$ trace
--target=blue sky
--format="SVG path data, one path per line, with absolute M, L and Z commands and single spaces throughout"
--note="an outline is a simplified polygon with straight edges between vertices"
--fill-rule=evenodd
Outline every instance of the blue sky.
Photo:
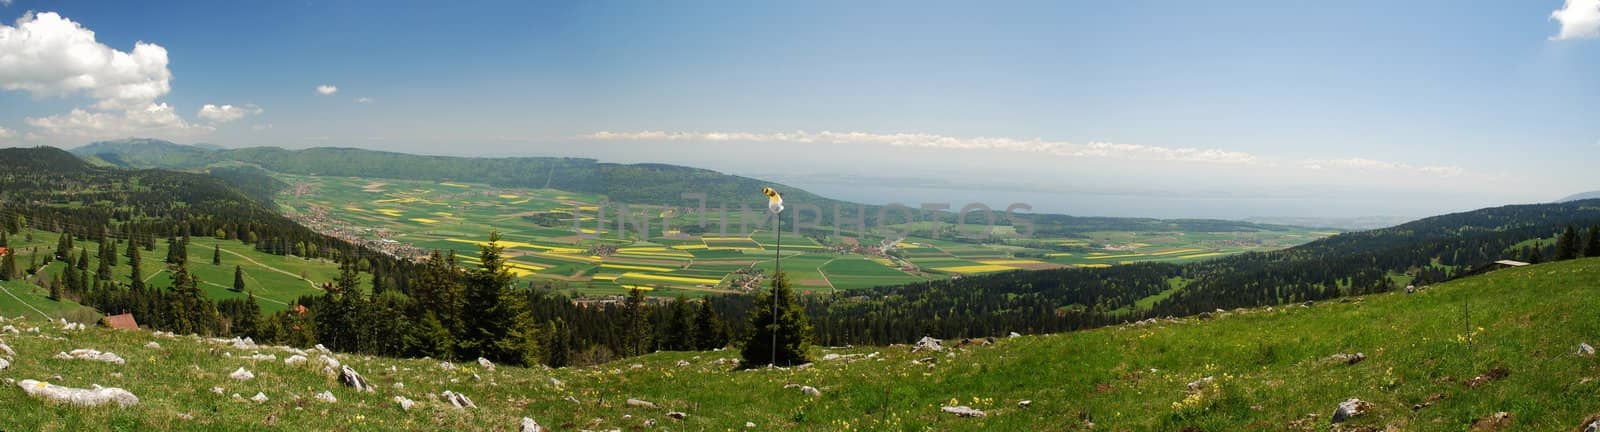
M 864 7 L 854 2 L 695 2 L 451 3 L 429 2 L 92 2 L 15 0 L 0 9 L 12 35 L 48 13 L 77 25 L 34 30 L 93 36 L 60 43 L 0 41 L 0 60 L 22 65 L 0 73 L 0 145 L 76 146 L 98 139 L 142 136 L 229 146 L 347 146 L 435 154 L 588 156 L 606 160 L 679 163 L 780 180 L 852 199 L 887 202 L 902 194 L 966 201 L 1002 196 L 1073 214 L 1234 217 L 1269 215 L 1423 215 L 1505 203 L 1545 201 L 1600 186 L 1600 171 L 1590 168 L 1600 152 L 1600 2 L 1592 0 L 1519 1 L 1175 2 L 885 2 Z M 85 44 L 138 59 L 158 59 L 140 41 L 165 50 L 162 65 L 103 69 L 48 52 Z

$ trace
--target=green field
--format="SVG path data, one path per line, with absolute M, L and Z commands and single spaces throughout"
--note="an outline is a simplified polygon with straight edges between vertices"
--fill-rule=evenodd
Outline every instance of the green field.
M 456 250 L 459 256 L 476 255 L 476 245 L 492 230 L 500 231 L 521 280 L 589 294 L 620 294 L 633 287 L 648 288 L 655 295 L 698 295 L 741 291 L 726 274 L 743 267 L 771 272 L 780 237 L 752 219 L 744 232 L 738 232 L 738 214 L 731 215 L 725 235 L 713 215 L 704 236 L 682 234 L 679 229 L 698 223 L 696 215 L 668 214 L 657 208 L 630 207 L 627 217 L 650 216 L 649 236 L 642 236 L 639 224 L 625 223 L 626 236 L 617 229 L 617 206 L 606 207 L 605 226 L 597 225 L 599 196 L 544 189 L 504 188 L 469 182 L 440 182 L 313 176 L 278 175 L 293 187 L 277 199 L 282 211 L 312 228 L 388 247 L 403 255 L 418 255 L 430 250 Z M 1160 232 L 1095 232 L 1080 238 L 1017 238 L 1010 227 L 996 227 L 994 240 L 986 242 L 958 241 L 953 233 L 974 234 L 981 226 L 946 227 L 949 236 L 938 238 L 909 236 L 886 250 L 870 247 L 884 243 L 887 229 L 851 237 L 782 235 L 783 268 L 802 290 L 816 292 L 856 289 L 991 272 L 1084 266 L 1091 267 L 1150 261 L 1186 262 L 1247 251 L 1279 249 L 1327 235 L 1300 230 L 1212 233 Z M 918 222 L 887 227 L 932 234 L 932 223 Z
M 299 296 L 320 295 L 319 283 L 332 281 L 338 274 L 338 265 L 332 261 L 273 255 L 257 251 L 251 246 L 237 241 L 216 239 L 208 237 L 192 237 L 188 252 L 187 269 L 199 280 L 202 290 L 213 299 L 242 298 L 246 294 L 232 291 L 234 267 L 239 265 L 244 275 L 246 289 L 256 296 L 262 310 L 268 313 L 284 310 Z M 163 260 L 168 252 L 165 240 L 158 240 L 151 250 L 140 249 L 142 261 L 141 272 L 147 287 L 161 288 L 171 286 L 171 269 Z M 19 235 L 10 239 L 19 265 L 25 267 L 32 261 L 36 250 L 41 262 L 54 252 L 59 234 L 34 230 L 32 243 L 25 241 L 25 236 Z M 113 268 L 114 280 L 127 282 L 132 269 L 125 255 L 126 241 L 119 246 L 117 266 Z M 98 242 L 80 240 L 73 244 L 80 253 L 85 248 L 93 255 L 98 248 Z M 64 263 L 57 261 L 50 264 L 47 271 L 51 275 L 59 274 Z M 221 248 L 221 265 L 212 265 L 213 246 Z M 362 273 L 363 287 L 368 289 L 371 275 Z M 94 273 L 99 260 L 91 257 L 89 271 Z M 33 288 L 37 286 L 18 281 Z
M 1585 259 L 1511 269 L 1437 285 L 1416 294 L 1393 293 L 1312 304 L 1227 311 L 1208 319 L 1184 318 L 1055 335 L 1002 338 L 991 346 L 948 347 L 945 354 L 915 353 L 907 345 L 813 350 L 813 367 L 742 372 L 722 359 L 737 358 L 736 351 L 656 353 L 591 367 L 484 370 L 473 363 L 448 372 L 432 360 L 333 355 L 371 379 L 377 391 L 359 394 L 320 372 L 320 364 L 286 365 L 284 348 L 239 349 L 190 337 L 162 338 L 143 331 L 91 330 L 71 333 L 32 317 L 6 324 L 41 329 L 39 334 L 0 335 L 17 352 L 11 367 L 0 374 L 13 380 L 40 379 L 71 387 L 98 385 L 126 388 L 141 400 L 129 408 L 83 408 L 32 399 L 14 384 L 0 389 L 0 430 L 509 430 L 526 416 L 553 430 L 599 429 L 748 430 L 840 430 L 1330 430 L 1329 419 L 1339 402 L 1354 397 L 1371 404 L 1366 412 L 1331 430 L 1470 430 L 1473 423 L 1505 411 L 1513 430 L 1574 430 L 1597 409 L 1591 398 L 1600 388 L 1595 358 L 1575 354 L 1578 343 L 1600 344 L 1600 324 L 1587 312 L 1599 306 L 1600 259 Z M 115 352 L 128 360 L 125 366 L 50 358 L 55 353 L 79 348 Z M 468 394 L 480 408 L 459 411 L 430 396 L 446 390 Z M 961 418 L 940 411 L 953 404 L 986 411 L 985 418 Z M 227 374 L 241 366 L 257 375 L 250 381 L 229 380 Z M 1367 360 L 1353 364 L 1334 358 L 1335 354 L 1363 352 Z M 258 392 L 270 398 L 264 404 L 230 399 L 233 392 L 247 398 Z M 821 396 L 809 397 L 786 384 L 814 386 Z M 660 409 L 628 406 L 629 397 L 654 402 Z M 393 400 L 398 395 L 419 404 L 406 412 Z M 246 357 L 257 352 L 278 356 L 273 361 L 252 361 Z M 320 402 L 311 396 L 328 390 L 338 402 Z M 682 421 L 665 416 L 669 410 L 688 414 Z

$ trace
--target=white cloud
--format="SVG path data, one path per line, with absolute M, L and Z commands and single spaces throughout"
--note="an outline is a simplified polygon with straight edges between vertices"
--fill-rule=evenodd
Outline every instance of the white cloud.
M 4 141 L 9 139 L 15 136 L 17 134 L 11 130 L 4 127 L 0 127 L 0 141 Z
M 171 72 L 167 67 L 168 61 L 166 48 L 151 43 L 137 42 L 130 52 L 122 52 L 96 41 L 94 32 L 54 12 L 27 13 L 17 20 L 15 26 L 0 25 L 0 89 L 28 91 L 36 97 L 67 96 L 81 93 L 97 100 L 95 107 L 102 110 L 125 109 L 142 109 L 170 91 Z
M 1306 160 L 1300 165 L 1304 168 L 1315 170 L 1338 169 L 1372 172 L 1396 172 L 1425 174 L 1435 176 L 1456 176 L 1467 172 L 1464 168 L 1457 166 L 1418 166 L 1402 163 L 1391 162 L 1360 158 L 1348 158 L 1346 159 L 1320 160 Z
M 373 99 L 369 97 L 360 97 L 355 99 L 355 101 L 359 103 L 368 104 L 373 102 Z
M 1564 7 L 1552 12 L 1550 18 L 1560 22 L 1561 28 L 1558 34 L 1550 38 L 1554 40 L 1564 40 L 1600 37 L 1600 0 L 1566 0 Z
M 315 89 L 316 92 L 321 95 L 331 95 L 337 93 L 338 89 L 335 85 L 329 85 L 323 84 L 325 85 L 318 85 Z
M 1257 163 L 1257 157 L 1248 153 L 1217 149 L 1177 148 L 1102 142 L 1092 142 L 1084 144 L 1037 139 L 1020 139 L 997 137 L 962 138 L 918 133 L 879 134 L 858 132 L 825 132 L 761 133 L 733 132 L 672 132 L 654 131 L 632 132 L 611 132 L 603 131 L 579 136 L 583 139 L 600 140 L 676 141 L 713 141 L 861 144 L 872 144 L 902 147 L 1005 151 L 1049 154 L 1066 157 L 1101 157 L 1140 160 L 1162 160 L 1243 164 Z
M 8 7 L 12 4 L 13 0 L 0 0 L 0 6 L 3 6 Z
M 247 116 L 260 114 L 264 111 L 257 106 L 250 104 L 239 106 L 206 104 L 197 113 L 198 117 L 202 118 L 214 123 L 223 123 L 235 121 Z
M 117 112 L 93 112 L 79 108 L 65 114 L 37 118 L 31 117 L 25 119 L 26 123 L 42 132 L 45 137 L 87 139 L 116 138 L 141 135 L 176 136 L 189 136 L 212 131 L 210 127 L 189 124 L 180 117 L 173 108 L 164 103 L 146 105 L 143 109 L 135 109 Z

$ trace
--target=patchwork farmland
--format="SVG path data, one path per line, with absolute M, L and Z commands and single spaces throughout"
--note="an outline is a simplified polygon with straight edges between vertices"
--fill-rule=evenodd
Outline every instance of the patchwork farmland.
M 404 256 L 421 256 L 433 250 L 454 252 L 463 265 L 476 265 L 476 250 L 491 229 L 501 233 L 512 270 L 522 282 L 593 295 L 623 294 L 630 289 L 648 290 L 652 296 L 699 295 L 739 292 L 762 286 L 763 276 L 772 274 L 780 240 L 766 224 L 752 220 L 741 233 L 737 214 L 721 229 L 715 216 L 704 229 L 698 229 L 699 216 L 656 207 L 630 208 L 620 232 L 616 205 L 602 206 L 603 197 L 548 189 L 506 188 L 471 182 L 439 182 L 279 174 L 280 179 L 294 186 L 276 199 L 282 212 L 317 230 L 374 245 Z M 947 236 L 933 239 L 927 222 L 885 227 L 910 234 L 902 238 L 885 238 L 891 231 L 869 232 L 860 236 L 832 236 L 830 226 L 803 236 L 787 232 L 782 237 L 782 268 L 802 291 L 823 293 L 1003 271 L 1106 266 L 1137 262 L 1185 262 L 1241 252 L 1289 247 L 1331 234 L 1299 230 L 1216 233 L 1111 231 L 1090 233 L 1079 238 L 1023 238 L 1007 235 L 1011 227 L 992 227 L 996 241 L 979 242 Z M 948 233 L 978 233 L 984 226 L 943 227 Z M 643 217 L 649 224 L 633 223 Z

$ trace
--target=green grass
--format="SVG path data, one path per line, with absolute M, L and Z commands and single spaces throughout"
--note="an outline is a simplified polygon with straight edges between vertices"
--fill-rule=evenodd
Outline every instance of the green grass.
M 434 361 L 337 356 L 365 374 L 379 389 L 373 394 L 355 393 L 319 373 L 319 366 L 285 366 L 278 348 L 259 349 L 280 356 L 278 361 L 257 363 L 241 358 L 257 350 L 239 350 L 188 338 L 155 338 L 145 332 L 100 330 L 64 333 L 33 318 L 11 325 L 41 327 L 43 334 L 0 335 L 19 355 L 0 376 L 11 379 L 62 377 L 54 383 L 82 388 L 95 384 L 127 388 L 141 398 L 141 404 L 127 409 L 69 407 L 31 399 L 13 385 L 0 388 L 0 430 L 507 430 L 525 415 L 557 430 L 608 429 L 640 430 L 647 418 L 670 430 L 744 430 L 745 421 L 765 430 L 1089 430 L 1171 430 L 1327 430 L 1328 419 L 1339 401 L 1353 397 L 1373 403 L 1372 411 L 1347 423 L 1345 430 L 1466 430 L 1474 420 L 1505 410 L 1522 430 L 1568 430 L 1599 409 L 1592 398 L 1600 389 L 1600 361 L 1573 354 L 1579 342 L 1600 343 L 1600 325 L 1591 312 L 1600 306 L 1600 258 L 1508 269 L 1436 286 L 1416 294 L 1382 294 L 1339 302 L 1227 312 L 1209 320 L 1185 319 L 1064 334 L 1001 339 L 995 345 L 953 349 L 941 354 L 913 353 L 905 346 L 818 349 L 812 354 L 859 354 L 861 358 L 821 361 L 806 369 L 738 371 L 716 359 L 737 357 L 736 351 L 659 353 L 592 367 L 558 369 L 441 370 Z M 85 347 L 118 353 L 129 360 L 124 366 L 51 359 L 52 353 Z M 448 408 L 427 397 L 447 389 L 468 394 L 481 408 L 464 412 Z M 986 418 L 956 418 L 938 409 L 953 402 L 987 411 Z M 213 385 L 247 397 L 260 390 L 272 399 L 262 405 L 208 393 Z M 1464 383 L 1494 368 L 1505 368 L 1509 376 L 1472 388 Z M 1328 359 L 1335 353 L 1365 352 L 1368 360 L 1352 365 Z M 1212 376 L 1215 384 L 1191 397 L 1185 383 Z M 239 382 L 225 376 L 239 366 L 255 371 L 257 379 Z M 423 404 L 405 413 L 391 399 L 400 394 Z M 626 406 L 628 397 L 661 404 L 659 411 Z M 335 405 L 317 402 L 310 396 L 327 389 L 340 399 Z M 784 384 L 819 387 L 823 395 L 812 398 Z M 667 410 L 689 413 L 683 422 L 665 417 Z M 911 362 L 928 356 L 938 360 L 932 367 Z M 1470 306 L 1471 325 L 1463 321 L 1463 305 Z M 143 347 L 151 339 L 164 345 L 159 350 Z M 1432 405 L 1413 411 L 1413 405 L 1432 399 Z
M 247 288 L 258 296 L 263 311 L 269 313 L 283 310 L 298 297 L 305 295 L 320 295 L 321 290 L 312 285 L 334 280 L 338 272 L 338 265 L 332 261 L 266 254 L 238 241 L 216 239 L 209 237 L 192 237 L 188 252 L 187 269 L 201 281 L 201 288 L 212 298 L 243 298 L 244 294 L 232 291 L 234 265 L 242 267 Z M 165 240 L 158 240 L 152 250 L 140 250 L 142 260 L 141 273 L 148 287 L 164 288 L 170 286 L 171 270 L 163 260 L 168 252 Z M 16 258 L 19 266 L 27 266 L 33 259 L 34 249 L 42 258 L 54 252 L 58 233 L 35 231 L 33 242 L 26 242 L 20 234 L 12 242 L 18 254 Z M 124 254 L 126 246 L 124 241 L 118 249 L 118 265 L 112 269 L 117 281 L 128 282 L 132 268 Z M 73 244 L 77 251 L 88 250 L 92 255 L 98 248 L 98 242 L 78 241 Z M 220 246 L 222 253 L 222 265 L 212 265 L 213 246 Z M 51 264 L 48 271 L 52 275 L 60 273 L 63 263 L 58 261 Z M 97 269 L 99 259 L 91 258 L 88 265 L 91 273 Z M 362 274 L 363 288 L 369 288 L 370 275 Z

